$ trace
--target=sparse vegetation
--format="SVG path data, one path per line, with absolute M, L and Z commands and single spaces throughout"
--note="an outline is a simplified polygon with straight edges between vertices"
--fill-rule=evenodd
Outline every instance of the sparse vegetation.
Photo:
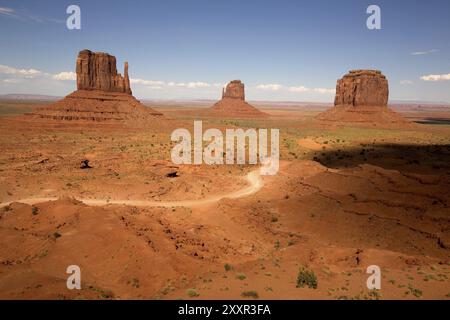
M 224 266 L 225 271 L 227 271 L 227 272 L 233 269 L 233 268 L 230 264 L 226 263 Z
M 241 293 L 241 296 L 244 297 L 251 297 L 255 299 L 258 299 L 259 297 L 258 293 L 255 291 L 245 291 Z
M 131 287 L 138 288 L 140 287 L 140 284 L 139 279 L 135 278 L 134 278 L 129 281 L 127 282 L 133 286 Z
M 100 295 L 97 296 L 102 299 L 109 299 L 113 298 L 114 295 L 113 294 L 111 291 L 101 289 L 91 285 L 90 285 L 86 288 L 92 291 L 96 292 Z
M 236 279 L 243 280 L 247 279 L 246 278 L 245 274 L 239 273 L 236 275 Z
M 303 267 L 300 267 L 297 279 L 297 283 L 296 287 L 298 288 L 302 288 L 306 286 L 313 289 L 317 289 L 318 283 L 317 278 L 314 272 L 302 266 Z
M 162 296 L 163 295 L 166 295 L 171 292 L 175 290 L 171 281 L 168 281 L 161 291 Z M 138 284 L 139 286 L 139 283 Z
M 279 240 L 277 240 L 274 245 L 274 248 L 278 250 L 279 249 L 281 245 Z
M 418 298 L 420 298 L 422 295 L 422 291 L 419 289 L 412 287 L 412 285 L 410 284 L 408 285 L 409 293 L 410 293 L 414 296 Z
M 40 212 L 39 211 L 38 207 L 32 206 L 32 215 L 36 215 Z
M 369 298 L 376 299 L 374 300 L 378 300 L 382 299 L 382 296 L 379 290 L 373 289 L 375 290 L 371 290 L 368 294 Z
M 188 289 L 186 292 L 186 294 L 190 297 L 198 297 L 200 295 L 195 289 L 191 288 L 192 289 Z

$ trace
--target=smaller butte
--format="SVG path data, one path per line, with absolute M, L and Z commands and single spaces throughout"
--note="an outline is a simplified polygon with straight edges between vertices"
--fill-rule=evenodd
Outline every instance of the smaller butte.
M 387 79 L 379 70 L 352 70 L 337 81 L 334 107 L 318 115 L 316 119 L 328 122 L 339 123 L 352 123 L 376 126 L 393 126 L 412 125 L 411 123 L 395 112 L 388 108 L 389 88 Z
M 63 99 L 51 105 L 40 108 L 27 115 L 36 118 L 69 121 L 121 122 L 133 124 L 144 121 L 144 122 L 153 121 L 162 115 L 162 114 L 140 103 L 132 94 L 128 72 L 128 62 L 124 63 L 124 76 L 117 72 L 116 65 L 116 57 L 102 52 L 93 52 L 89 50 L 84 50 L 79 52 L 76 64 L 77 90 L 67 96 Z
M 224 118 L 263 118 L 269 115 L 259 110 L 245 101 L 245 89 L 244 84 L 239 80 L 233 80 L 227 84 L 226 88 L 222 88 L 222 99 L 213 105 L 209 110 L 211 115 L 214 116 Z

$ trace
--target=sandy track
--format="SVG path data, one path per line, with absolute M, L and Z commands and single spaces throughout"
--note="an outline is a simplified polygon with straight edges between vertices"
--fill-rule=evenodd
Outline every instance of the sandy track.
M 94 199 L 89 199 L 75 198 L 82 203 L 93 206 L 101 206 L 113 204 L 141 207 L 191 207 L 214 203 L 222 199 L 227 198 L 234 199 L 246 197 L 259 191 L 263 185 L 263 184 L 260 174 L 260 169 L 257 169 L 247 174 L 246 179 L 249 183 L 249 186 L 239 190 L 226 194 L 210 196 L 204 199 L 194 200 L 162 201 L 138 200 L 116 200 Z M 27 198 L 9 201 L 0 203 L 0 207 L 3 207 L 15 202 L 23 203 L 31 205 L 49 201 L 55 201 L 59 199 L 58 197 L 37 197 L 35 198 Z

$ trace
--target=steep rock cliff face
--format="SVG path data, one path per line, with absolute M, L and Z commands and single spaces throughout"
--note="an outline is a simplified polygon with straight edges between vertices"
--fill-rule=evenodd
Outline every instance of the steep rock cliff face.
M 382 106 L 387 107 L 389 92 L 388 81 L 381 71 L 373 70 L 353 70 L 337 81 L 335 101 L 334 104 L 336 105 L 366 106 Z
M 116 65 L 116 58 L 113 56 L 106 53 L 98 52 L 92 52 L 89 50 L 84 50 L 79 53 L 76 63 L 77 85 L 77 90 L 99 90 L 107 92 L 122 92 L 132 95 L 128 73 L 128 63 L 125 61 L 124 72 L 124 76 L 117 72 Z
M 222 99 L 227 98 L 231 98 L 236 99 L 245 100 L 245 95 L 244 84 L 240 81 L 242 80 L 233 80 L 227 84 L 226 88 L 223 89 L 222 95 Z

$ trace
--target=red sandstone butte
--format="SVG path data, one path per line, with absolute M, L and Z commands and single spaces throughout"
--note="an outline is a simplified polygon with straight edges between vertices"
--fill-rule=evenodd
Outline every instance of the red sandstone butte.
M 106 121 L 122 121 L 134 123 L 141 121 L 153 121 L 156 116 L 161 116 L 162 114 L 140 103 L 132 94 L 128 72 L 128 63 L 125 62 L 123 76 L 117 72 L 116 65 L 116 57 L 102 52 L 92 52 L 89 50 L 84 50 L 79 52 L 76 62 L 77 90 L 54 104 L 37 109 L 34 113 L 28 114 L 36 118 L 59 120 L 70 120 L 93 121 L 101 122 Z
M 381 71 L 375 70 L 353 70 L 337 81 L 335 101 L 334 105 L 350 105 L 355 107 L 360 106 L 380 106 L 387 107 L 389 92 L 388 81 Z
M 398 114 L 388 108 L 389 87 L 387 78 L 379 70 L 352 70 L 337 81 L 334 107 L 318 115 L 316 119 L 338 124 L 342 122 L 361 123 L 365 125 L 382 126 L 413 125 Z
M 222 88 L 222 99 L 215 104 L 210 108 L 210 113 L 214 116 L 225 118 L 259 118 L 268 116 L 266 113 L 262 112 L 253 106 L 249 104 L 245 101 L 245 89 L 244 84 L 239 80 L 233 80 L 227 84 L 226 88 Z
M 116 65 L 116 59 L 114 56 L 101 52 L 92 52 L 89 50 L 84 50 L 79 53 L 76 63 L 77 85 L 77 90 L 99 90 L 109 92 L 122 92 L 132 95 L 128 73 L 128 63 L 125 61 L 124 68 L 124 76 L 117 72 Z

